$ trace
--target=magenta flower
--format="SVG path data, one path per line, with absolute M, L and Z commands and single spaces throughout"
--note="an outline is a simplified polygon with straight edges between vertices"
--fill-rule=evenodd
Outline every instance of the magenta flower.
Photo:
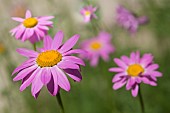
M 138 29 L 139 25 L 144 24 L 147 22 L 148 22 L 148 18 L 145 16 L 140 17 L 138 18 L 133 15 L 133 14 L 123 7 L 121 6 L 120 5 L 117 9 L 117 15 L 116 17 L 118 24 L 126 29 L 131 33 L 134 34 L 132 33 L 136 33 L 137 29 Z
M 86 7 L 82 8 L 80 12 L 84 19 L 84 23 L 85 21 L 87 23 L 91 21 L 91 19 L 96 18 L 97 18 L 96 14 L 95 13 L 97 9 L 97 7 L 94 7 L 91 5 L 87 6 L 84 6 Z
M 22 91 L 27 87 L 32 84 L 31 89 L 32 95 L 36 98 L 37 98 L 41 89 L 44 85 L 48 87 L 47 88 L 51 95 L 55 96 L 58 92 L 60 88 L 65 89 L 63 90 L 69 91 L 70 89 L 70 84 L 66 76 L 66 74 L 76 81 L 79 82 L 81 81 L 82 77 L 79 71 L 80 67 L 79 65 L 85 65 L 83 61 L 79 58 L 71 55 L 72 54 L 78 53 L 82 53 L 84 51 L 80 49 L 73 49 L 71 48 L 75 45 L 79 38 L 79 35 L 75 35 L 69 39 L 66 43 L 62 45 L 63 36 L 64 36 L 62 31 L 59 31 L 55 36 L 53 41 L 50 36 L 46 36 L 44 39 L 44 47 L 38 52 L 32 50 L 24 49 L 17 49 L 17 52 L 22 55 L 28 58 L 23 64 L 19 66 L 13 71 L 12 75 L 16 73 L 18 73 L 14 79 L 12 80 L 17 81 L 22 80 L 22 84 L 20 87 L 20 91 Z
M 14 34 L 17 40 L 18 39 L 22 41 L 24 41 L 28 40 L 32 43 L 38 42 L 39 41 L 43 39 L 47 33 L 47 31 L 50 29 L 47 27 L 51 27 L 53 26 L 53 22 L 49 20 L 55 17 L 51 16 L 46 16 L 36 17 L 32 17 L 32 15 L 30 11 L 28 9 L 26 12 L 25 19 L 17 17 L 12 17 L 12 19 L 18 22 L 20 22 L 20 24 L 16 27 L 10 31 L 12 33 L 12 37 Z
M 100 55 L 102 57 L 104 61 L 108 61 L 109 59 L 109 54 L 114 52 L 115 48 L 114 47 L 111 43 L 111 35 L 109 33 L 105 32 L 100 32 L 98 36 L 97 37 L 86 40 L 83 43 L 82 41 L 81 48 L 86 51 L 88 52 L 86 54 L 82 54 L 82 58 L 89 60 L 90 60 L 90 65 L 92 66 L 96 66 L 98 63 Z
M 115 58 L 114 61 L 119 67 L 114 67 L 109 69 L 110 72 L 117 72 L 117 74 L 113 77 L 112 82 L 114 83 L 113 88 L 115 90 L 116 90 L 122 87 L 126 84 L 126 89 L 129 90 L 131 89 L 131 92 L 134 97 L 136 97 L 138 93 L 139 88 L 139 84 L 143 82 L 143 83 L 148 84 L 152 86 L 156 86 L 157 85 L 156 80 L 157 82 L 157 77 L 161 77 L 162 75 L 162 73 L 156 70 L 159 68 L 159 65 L 154 63 L 153 60 L 153 56 L 150 54 L 144 54 L 141 59 L 140 56 L 140 54 L 137 50 L 136 54 L 135 52 L 132 52 L 129 59 L 127 56 L 122 56 L 121 59 Z

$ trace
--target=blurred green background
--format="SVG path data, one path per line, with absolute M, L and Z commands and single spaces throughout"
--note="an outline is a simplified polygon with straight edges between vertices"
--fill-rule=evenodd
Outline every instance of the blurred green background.
M 98 14 L 98 19 L 93 21 L 93 23 L 97 24 L 97 31 L 104 30 L 112 34 L 112 42 L 116 48 L 115 53 L 111 54 L 109 62 L 100 61 L 97 67 L 91 67 L 87 61 L 86 63 L 86 67 L 82 67 L 82 73 L 83 79 L 79 84 L 70 79 L 71 85 L 71 92 L 60 91 L 66 113 L 140 113 L 141 111 L 138 97 L 134 98 L 128 90 L 127 92 L 124 87 L 119 90 L 115 91 L 112 88 L 112 83 L 111 81 L 114 73 L 109 73 L 107 69 L 116 65 L 112 61 L 113 58 L 123 55 L 129 55 L 133 51 L 139 50 L 143 53 L 152 53 L 155 57 L 154 61 L 160 65 L 159 71 L 163 72 L 163 77 L 158 79 L 158 86 L 154 87 L 148 85 L 142 84 L 141 88 L 146 109 L 146 113 L 170 113 L 170 108 L 169 104 L 170 98 L 170 0 L 97 0 L 91 0 L 90 3 L 98 7 L 97 16 Z M 44 87 L 36 101 L 31 95 L 30 87 L 21 93 L 19 90 L 20 82 L 14 83 L 12 80 L 11 74 L 14 69 L 25 60 L 23 57 L 18 54 L 15 49 L 23 47 L 32 49 L 32 45 L 28 42 L 22 43 L 13 37 L 11 37 L 9 31 L 18 24 L 11 20 L 11 16 L 18 16 L 23 17 L 27 9 L 30 9 L 35 16 L 46 15 L 53 15 L 55 16 L 53 29 L 49 31 L 49 34 L 53 36 L 59 30 L 63 30 L 65 34 L 65 40 L 75 34 L 80 34 L 81 38 L 76 48 L 78 48 L 80 42 L 85 39 L 93 37 L 98 34 L 94 33 L 90 24 L 84 24 L 81 16 L 79 12 L 82 7 L 87 4 L 87 0 L 24 0 L 0 0 L 0 12 L 1 16 L 0 21 L 0 91 L 0 113 L 59 113 L 58 106 L 56 99 L 49 94 L 46 88 Z M 123 5 L 130 10 L 139 16 L 146 15 L 150 19 L 149 23 L 140 27 L 138 32 L 135 35 L 131 36 L 128 32 L 117 25 L 115 19 L 115 7 L 120 4 Z M 38 43 L 38 47 L 42 47 L 42 43 Z

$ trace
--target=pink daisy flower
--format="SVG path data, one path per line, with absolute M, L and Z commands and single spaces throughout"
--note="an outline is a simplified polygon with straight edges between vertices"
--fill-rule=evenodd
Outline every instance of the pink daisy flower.
M 69 39 L 66 43 L 62 45 L 62 41 L 64 35 L 62 31 L 59 31 L 55 36 L 53 41 L 50 36 L 46 36 L 44 39 L 44 47 L 38 52 L 31 50 L 21 48 L 16 50 L 18 53 L 28 58 L 26 61 L 15 69 L 12 74 L 13 76 L 16 72 L 17 74 L 13 80 L 16 81 L 22 80 L 22 84 L 20 87 L 20 91 L 22 91 L 27 87 L 32 84 L 31 89 L 32 95 L 36 98 L 37 98 L 41 89 L 44 85 L 48 87 L 47 88 L 51 95 L 55 96 L 58 92 L 60 88 L 65 89 L 63 90 L 69 91 L 70 89 L 70 84 L 67 78 L 66 74 L 70 77 L 75 81 L 80 82 L 82 78 L 82 77 L 79 70 L 80 70 L 80 66 L 78 65 L 85 65 L 83 61 L 79 58 L 74 56 L 71 56 L 71 54 L 79 53 L 83 53 L 83 50 L 79 49 L 73 49 L 71 48 L 75 45 L 79 38 L 79 35 L 75 35 Z
M 25 18 L 24 19 L 19 17 L 12 17 L 12 19 L 18 22 L 20 22 L 20 24 L 9 32 L 13 35 L 11 36 L 15 36 L 15 38 L 20 40 L 23 41 L 29 40 L 32 44 L 33 43 L 37 42 L 43 39 L 47 33 L 47 31 L 50 29 L 47 27 L 51 27 L 53 26 L 53 22 L 51 21 L 50 20 L 55 17 L 51 16 L 46 16 L 36 17 L 32 17 L 31 11 L 27 10 L 25 16 Z
M 131 89 L 131 92 L 134 97 L 136 97 L 138 93 L 139 88 L 139 84 L 143 82 L 143 83 L 148 84 L 152 86 L 156 86 L 157 85 L 156 80 L 157 82 L 157 77 L 161 77 L 162 75 L 162 73 L 156 70 L 159 68 L 159 65 L 153 62 L 153 56 L 150 54 L 144 54 L 140 59 L 140 54 L 137 50 L 136 54 L 135 52 L 132 52 L 129 59 L 127 56 L 122 56 L 120 59 L 116 58 L 115 57 L 114 62 L 120 67 L 113 67 L 108 70 L 111 72 L 116 72 L 117 74 L 113 77 L 112 82 L 114 83 L 113 88 L 115 90 L 116 90 L 122 87 L 126 84 L 126 89 L 129 90 Z
M 83 43 L 82 41 L 81 48 L 86 51 L 88 52 L 86 54 L 82 54 L 82 58 L 89 60 L 90 60 L 90 65 L 92 66 L 96 66 L 98 64 L 99 58 L 99 57 L 103 57 L 101 58 L 105 61 L 108 61 L 109 59 L 109 54 L 114 52 L 115 48 L 114 47 L 111 43 L 111 35 L 109 33 L 105 32 L 100 32 L 98 36 L 97 37 L 86 40 Z
M 148 22 L 148 18 L 145 16 L 139 17 L 139 18 L 134 16 L 132 13 L 123 7 L 121 6 L 120 5 L 117 9 L 117 15 L 116 17 L 118 24 L 126 29 L 131 33 L 136 33 L 137 29 L 138 29 L 139 25 L 144 24 L 147 22 Z
M 97 7 L 94 7 L 91 5 L 87 6 L 84 6 L 86 7 L 82 8 L 80 12 L 84 19 L 84 23 L 85 21 L 87 23 L 91 21 L 91 19 L 96 18 L 97 18 L 96 14 L 95 13 L 97 9 Z

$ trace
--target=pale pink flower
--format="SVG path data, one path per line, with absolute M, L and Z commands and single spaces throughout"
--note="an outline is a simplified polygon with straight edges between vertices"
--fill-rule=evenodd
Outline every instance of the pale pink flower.
M 144 54 L 140 59 L 140 55 L 139 51 L 135 52 L 137 53 L 133 52 L 131 54 L 129 59 L 128 57 L 123 55 L 120 59 L 116 58 L 115 57 L 114 62 L 120 67 L 113 67 L 108 70 L 111 72 L 116 72 L 117 74 L 113 77 L 112 82 L 114 83 L 113 88 L 115 90 L 116 90 L 122 87 L 126 84 L 126 88 L 127 90 L 131 90 L 132 95 L 135 97 L 137 96 L 139 88 L 139 84 L 142 83 L 148 84 L 152 86 L 157 86 L 157 77 L 161 77 L 162 75 L 162 73 L 156 70 L 159 68 L 159 65 L 153 62 L 153 56 L 150 54 Z
M 12 17 L 12 19 L 18 22 L 20 22 L 20 24 L 9 32 L 13 35 L 11 36 L 15 36 L 16 39 L 23 41 L 29 40 L 32 44 L 33 43 L 37 42 L 43 39 L 47 33 L 47 31 L 50 29 L 48 28 L 53 26 L 53 22 L 51 21 L 50 20 L 55 17 L 53 16 L 48 16 L 32 17 L 31 11 L 27 10 L 25 16 L 25 18 L 16 17 Z
M 82 78 L 81 74 L 80 73 L 80 65 L 85 65 L 83 61 L 79 58 L 75 56 L 71 56 L 71 54 L 83 53 L 83 50 L 79 49 L 72 49 L 74 45 L 75 45 L 79 38 L 79 35 L 75 35 L 70 38 L 66 43 L 62 44 L 62 42 L 64 35 L 62 31 L 60 31 L 55 35 L 54 40 L 49 36 L 44 37 L 44 47 L 38 52 L 31 50 L 21 48 L 16 50 L 18 53 L 28 58 L 24 63 L 19 66 L 13 71 L 12 75 L 17 74 L 13 80 L 16 81 L 22 80 L 22 84 L 20 87 L 20 91 L 22 91 L 30 85 L 32 84 L 31 89 L 32 95 L 36 98 L 38 97 L 39 93 L 43 86 L 47 86 L 47 88 L 51 95 L 55 96 L 61 88 L 67 91 L 71 90 L 70 89 L 70 84 L 66 75 L 70 77 L 75 81 L 80 82 Z
M 132 13 L 128 10 L 123 7 L 124 6 L 120 6 L 117 8 L 117 12 L 116 19 L 119 25 L 123 27 L 129 31 L 129 32 L 133 34 L 134 33 L 136 33 L 139 26 L 140 25 L 144 24 L 148 22 L 148 18 L 146 16 L 138 17 L 137 17 Z
M 95 13 L 97 9 L 97 7 L 94 7 L 91 5 L 87 6 L 86 6 L 82 8 L 80 12 L 84 19 L 84 23 L 85 21 L 87 23 L 91 21 L 91 19 L 96 18 L 97 18 L 96 14 Z
M 96 66 L 98 63 L 100 56 L 104 61 L 108 61 L 109 59 L 109 55 L 114 52 L 115 48 L 114 47 L 111 43 L 111 35 L 109 33 L 105 32 L 100 32 L 98 36 L 94 38 L 88 39 L 82 42 L 81 44 L 81 48 L 86 51 L 88 52 L 86 54 L 82 54 L 82 58 L 89 60 L 90 60 L 91 67 L 92 66 Z

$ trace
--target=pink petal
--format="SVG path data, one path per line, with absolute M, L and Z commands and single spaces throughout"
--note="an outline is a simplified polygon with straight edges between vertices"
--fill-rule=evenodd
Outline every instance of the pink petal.
M 52 41 L 53 41 L 51 37 L 48 35 L 44 38 L 44 49 L 47 50 L 51 49 Z
M 89 22 L 91 21 L 91 15 L 87 16 L 85 14 L 84 18 L 84 22 L 88 23 Z
M 23 41 L 27 41 L 25 40 L 31 38 L 27 36 L 29 31 L 28 30 L 26 27 L 25 30 L 23 34 L 21 40 Z
M 29 37 L 29 40 L 33 45 L 36 41 L 37 43 L 40 39 L 40 38 L 35 31 L 32 37 Z
M 141 17 L 140 17 L 137 19 L 139 24 L 143 24 L 147 23 L 149 19 L 147 18 L 149 17 L 143 16 Z
M 153 81 L 157 81 L 157 79 L 154 75 L 150 75 L 150 76 Z
M 59 51 L 62 53 L 66 52 L 72 48 L 77 42 L 80 36 L 80 34 L 79 36 L 78 34 L 73 36 L 68 40 L 67 41 L 64 45 L 63 45 Z
M 59 90 L 59 85 L 58 87 L 59 83 L 59 78 L 56 72 L 57 70 L 56 71 L 54 66 L 51 70 L 51 73 L 53 77 L 54 81 L 54 88 L 53 95 L 57 95 L 57 94 Z
M 159 68 L 159 65 L 157 64 L 153 64 L 149 65 L 146 69 L 147 71 L 151 71 L 155 70 Z
M 122 55 L 121 60 L 128 65 L 130 65 L 130 60 L 127 56 L 123 56 Z
M 109 68 L 109 71 L 112 72 L 121 72 L 125 71 L 121 68 L 115 67 L 111 68 Z
M 36 93 L 34 97 L 36 99 L 37 99 L 40 93 L 40 91 Z
M 158 71 L 155 71 L 151 72 L 151 76 L 152 75 L 156 77 L 162 77 L 162 73 Z
M 135 62 L 138 63 L 140 62 L 140 53 L 141 52 L 137 51 L 135 57 Z
M 35 77 L 32 83 L 31 89 L 32 95 L 35 97 L 33 98 L 37 98 L 36 94 L 40 91 L 43 86 L 43 83 L 41 81 L 41 77 L 40 73 L 41 75 L 40 71 Z
M 32 16 L 31 12 L 29 11 L 31 10 L 27 10 L 26 13 L 25 18 L 28 19 L 26 18 L 31 18 Z
M 33 36 L 34 32 L 35 31 L 31 28 L 27 28 L 27 36 L 28 38 L 27 39 Z
M 40 33 L 35 32 L 34 36 L 35 34 L 35 37 L 33 37 L 35 41 L 40 41 L 41 39 L 40 35 L 38 34 Z M 35 42 L 34 41 L 34 43 L 35 43 Z
M 27 79 L 28 81 L 28 79 L 32 74 L 34 72 L 29 73 L 27 76 L 26 76 L 23 78 L 21 83 L 23 84 Z
M 64 35 L 62 31 L 58 31 L 60 32 L 57 32 L 54 38 L 51 49 L 57 50 L 62 44 L 62 42 Z
M 68 91 L 70 90 L 70 84 L 65 74 L 56 66 L 55 67 L 56 72 L 58 79 L 58 85 L 65 90 Z M 52 70 L 53 70 L 53 69 L 52 68 Z
M 17 29 L 21 26 L 18 26 L 16 27 L 11 30 L 10 31 L 10 32 L 12 36 L 19 30 Z
M 130 77 L 127 81 L 126 88 L 128 90 L 129 90 L 133 87 L 131 86 L 134 86 L 135 82 L 135 79 Z
M 91 58 L 90 65 L 94 67 L 98 64 L 99 58 L 99 57 L 100 56 L 96 55 Z
M 99 38 L 100 39 L 107 42 L 111 41 L 112 35 L 104 31 L 101 31 L 98 36 Z
M 43 25 L 48 26 L 49 25 L 53 25 L 53 22 L 51 21 L 42 21 L 38 23 L 40 24 L 38 25 Z
M 83 60 L 77 57 L 73 56 L 66 56 L 62 58 L 64 59 L 62 60 L 69 61 L 70 61 L 77 64 L 85 66 L 85 64 Z
M 97 9 L 97 7 L 94 7 L 93 10 L 94 13 Z
M 12 17 L 12 19 L 19 22 L 23 22 L 25 20 L 22 18 L 16 17 Z
M 124 77 L 126 76 L 124 72 L 120 73 L 119 73 L 114 76 L 112 80 L 113 83 L 118 81 L 122 79 L 122 78 L 126 78 Z
M 156 80 L 157 79 L 153 77 L 155 76 L 151 76 L 151 78 L 145 77 L 142 78 L 142 81 L 146 84 L 152 85 L 153 86 L 157 86 Z
M 49 30 L 49 28 L 45 26 L 37 26 L 39 29 L 47 31 Z
M 26 61 L 15 69 L 12 73 L 13 76 L 16 72 L 18 72 L 22 70 L 35 64 L 35 62 L 32 62 L 36 60 L 34 59 L 30 59 Z
M 114 58 L 114 61 L 116 64 L 124 69 L 128 68 L 127 67 L 127 65 L 121 60 L 117 58 Z
M 135 52 L 132 52 L 130 55 L 130 62 L 133 64 L 137 62 L 134 60 L 136 60 L 136 56 Z
M 62 69 L 79 69 L 79 66 L 78 65 L 73 63 L 74 62 L 68 61 L 62 61 L 58 63 L 57 66 Z
M 63 56 L 74 54 L 87 54 L 87 52 L 81 49 L 74 49 L 72 50 L 71 50 L 65 53 L 63 53 Z
M 22 70 L 23 71 L 19 72 L 13 80 L 13 81 L 17 81 L 22 79 L 28 75 L 30 73 L 38 67 L 35 65 L 32 66 Z
M 15 36 L 16 38 L 17 39 L 22 38 L 20 37 L 24 34 L 25 28 L 22 24 L 21 27 L 20 25 L 18 31 L 17 31 Z
M 51 78 L 51 73 L 49 69 L 48 68 L 44 68 L 41 75 L 41 80 L 44 85 L 46 85 L 50 82 Z
M 98 19 L 96 18 L 98 18 L 96 14 L 92 14 L 92 18 Z
M 81 15 L 84 15 L 84 12 L 87 10 L 81 9 L 80 12 Z
M 135 85 L 133 89 L 131 91 L 133 97 L 136 97 L 138 93 L 139 87 L 138 85 Z
M 123 82 L 122 79 L 120 82 L 116 82 L 113 86 L 113 89 L 116 90 L 122 87 L 126 84 L 126 81 Z
M 37 57 L 39 53 L 32 50 L 24 49 L 25 48 L 20 48 L 16 50 L 20 55 L 27 57 L 33 57 L 33 58 Z
M 109 55 L 107 53 L 103 52 L 101 53 L 101 57 L 102 57 L 104 61 L 108 61 L 109 59 Z
M 141 77 L 137 76 L 139 77 L 135 77 L 135 80 L 138 84 L 142 82 Z
M 35 31 L 39 36 L 40 37 L 45 37 L 45 32 L 44 32 L 40 29 L 36 28 Z
M 20 91 L 22 91 L 31 84 L 35 77 L 36 76 L 40 74 L 41 74 L 41 69 L 39 68 L 37 68 L 28 79 L 24 82 L 23 83 L 20 87 Z
M 74 80 L 78 82 L 80 82 L 82 79 L 81 73 L 77 70 L 73 69 L 66 69 L 64 70 L 68 75 L 69 76 Z
M 59 90 L 58 83 L 58 78 L 55 72 L 52 77 L 51 75 L 51 80 L 50 81 L 47 85 L 48 91 L 49 91 L 51 95 L 56 96 L 56 94 L 57 94 Z M 50 74 L 52 72 L 51 70 Z M 55 76 L 55 80 L 54 78 Z
M 150 81 L 150 85 L 153 86 L 157 86 L 157 83 L 153 81 Z
M 153 57 L 151 54 L 144 54 L 140 61 L 140 64 L 145 68 L 148 64 L 152 63 Z
M 140 79 L 144 82 L 142 83 L 149 84 L 150 82 L 150 81 L 147 77 L 143 77 Z
M 37 19 L 41 21 L 46 21 L 54 18 L 54 16 L 43 16 L 39 18 Z

